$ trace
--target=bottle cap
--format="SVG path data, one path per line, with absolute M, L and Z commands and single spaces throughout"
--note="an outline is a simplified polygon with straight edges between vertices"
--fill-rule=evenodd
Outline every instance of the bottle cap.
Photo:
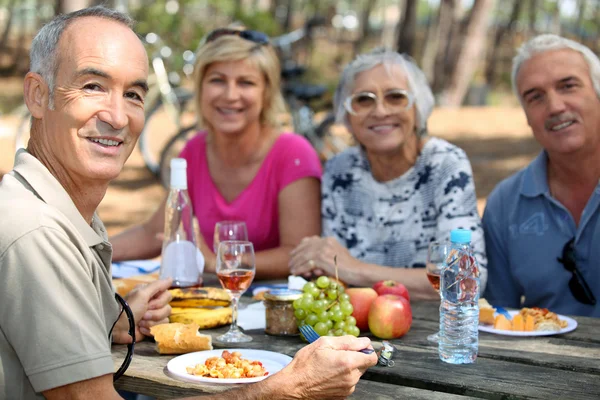
M 471 232 L 470 230 L 462 229 L 453 229 L 450 234 L 450 238 L 451 242 L 456 243 L 470 243 L 471 241 Z
M 298 299 L 302 297 L 303 292 L 299 290 L 279 289 L 271 289 L 264 294 L 264 298 L 267 300 L 278 301 L 292 301 Z
M 170 188 L 174 189 L 178 189 L 187 190 L 187 176 L 186 172 L 187 166 L 187 161 L 182 158 L 173 158 L 170 162 L 171 173 L 170 178 Z

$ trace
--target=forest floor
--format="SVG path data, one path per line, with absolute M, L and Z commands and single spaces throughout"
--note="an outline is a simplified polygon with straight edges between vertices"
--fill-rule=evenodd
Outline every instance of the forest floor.
M 431 135 L 441 137 L 463 148 L 469 156 L 473 168 L 478 199 L 478 207 L 481 214 L 485 205 L 486 198 L 497 183 L 527 165 L 539 152 L 540 148 L 531 133 L 521 109 L 516 107 L 472 107 L 456 109 L 435 109 L 428 124 Z M 165 195 L 165 191 L 144 166 L 139 149 L 136 148 L 119 177 L 111 183 L 107 193 L 99 208 L 99 213 L 110 234 L 116 233 L 132 225 L 143 221 L 151 215 Z M 0 176 L 12 168 L 14 156 L 14 147 L 12 133 L 14 121 L 7 118 L 0 118 Z

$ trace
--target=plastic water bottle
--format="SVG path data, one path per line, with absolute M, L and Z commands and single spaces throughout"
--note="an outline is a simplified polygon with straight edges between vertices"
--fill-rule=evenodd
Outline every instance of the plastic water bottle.
M 439 356 L 442 361 L 454 364 L 474 363 L 478 352 L 478 334 L 479 312 L 478 303 L 480 282 L 479 277 L 479 268 L 473 254 L 471 244 L 471 231 L 462 229 L 452 230 L 450 237 L 450 250 L 444 264 L 440 279 L 440 290 L 441 298 L 440 313 Z
M 165 216 L 164 237 L 162 251 L 162 259 L 160 271 L 160 278 L 173 277 L 172 287 L 180 287 L 201 286 L 204 266 L 204 257 L 197 247 L 197 241 L 194 234 L 193 223 L 194 216 L 192 206 L 187 189 L 187 176 L 186 172 L 187 164 L 186 160 L 181 158 L 173 158 L 171 162 L 170 190 L 165 207 Z

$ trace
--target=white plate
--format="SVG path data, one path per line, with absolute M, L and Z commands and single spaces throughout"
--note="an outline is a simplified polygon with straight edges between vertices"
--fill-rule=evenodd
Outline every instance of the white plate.
M 216 349 L 185 354 L 174 358 L 168 362 L 167 367 L 168 371 L 176 377 L 188 381 L 222 384 L 245 383 L 251 383 L 260 381 L 274 374 L 282 369 L 291 362 L 292 358 L 283 354 L 269 351 L 248 349 Z M 220 357 L 224 350 L 231 352 L 237 351 L 241 353 L 241 357 L 250 361 L 260 361 L 268 373 L 268 375 L 261 377 L 250 378 L 228 379 L 210 378 L 192 375 L 187 373 L 186 367 L 191 367 L 197 364 L 203 364 L 209 357 Z
M 577 326 L 577 321 L 571 318 L 558 314 L 557 313 L 558 318 L 567 322 L 567 326 L 558 331 L 516 331 L 495 329 L 492 325 L 479 325 L 479 329 L 480 331 L 509 336 L 523 336 L 527 337 L 536 336 L 548 336 L 553 335 L 562 334 L 573 331 Z M 512 318 L 513 317 L 520 312 L 517 310 L 511 310 L 513 311 L 508 311 Z M 495 316 L 499 314 L 496 312 Z

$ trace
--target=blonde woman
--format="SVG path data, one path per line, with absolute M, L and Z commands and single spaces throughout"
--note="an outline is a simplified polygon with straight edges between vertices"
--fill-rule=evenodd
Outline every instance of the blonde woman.
M 280 90 L 280 67 L 278 59 L 266 35 L 257 31 L 228 29 L 224 28 L 209 33 L 197 55 L 195 82 L 196 102 L 200 124 L 204 129 L 191 139 L 181 153 L 188 166 L 188 188 L 200 229 L 200 248 L 206 260 L 205 272 L 215 272 L 215 256 L 212 250 L 214 225 L 220 220 L 241 220 L 246 222 L 249 239 L 256 246 L 257 279 L 287 278 L 290 251 L 305 237 L 320 234 L 320 180 L 322 171 L 318 156 L 307 140 L 292 133 L 282 133 L 277 128 L 277 117 L 285 109 Z M 160 254 L 162 242 L 158 237 L 164 228 L 164 203 L 146 223 L 132 228 L 112 238 L 114 261 L 154 257 Z

